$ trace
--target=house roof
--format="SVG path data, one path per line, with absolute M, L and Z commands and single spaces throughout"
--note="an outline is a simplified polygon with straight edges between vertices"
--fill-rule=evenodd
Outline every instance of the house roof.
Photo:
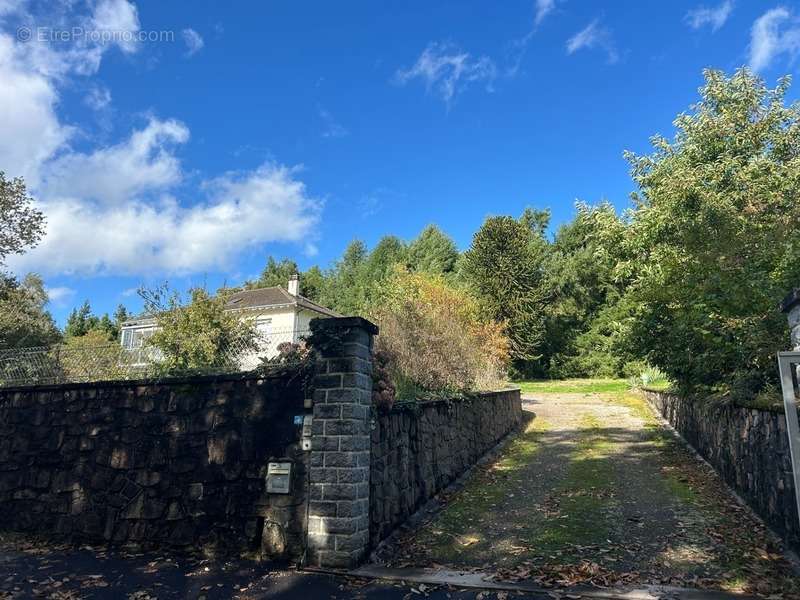
M 279 286 L 238 291 L 232 294 L 228 299 L 225 306 L 226 310 L 242 310 L 262 308 L 270 308 L 282 306 L 296 306 L 331 317 L 342 317 L 339 313 L 318 304 L 300 295 L 295 296 Z M 152 315 L 141 315 L 122 324 L 123 326 L 140 325 L 146 324 L 153 320 Z
M 333 317 L 340 317 L 341 315 L 300 295 L 295 296 L 279 286 L 240 291 L 231 295 L 226 304 L 227 309 L 235 310 L 251 308 L 262 308 L 295 304 L 306 309 Z

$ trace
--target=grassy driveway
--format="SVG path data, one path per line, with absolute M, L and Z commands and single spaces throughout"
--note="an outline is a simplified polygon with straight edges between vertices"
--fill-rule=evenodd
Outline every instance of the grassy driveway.
M 734 500 L 717 476 L 661 427 L 639 395 L 628 391 L 624 380 L 576 380 L 560 382 L 527 382 L 523 384 L 524 405 L 532 419 L 495 462 L 476 473 L 465 488 L 450 498 L 446 508 L 420 529 L 403 539 L 393 560 L 395 565 L 441 565 L 494 571 L 500 578 L 516 580 L 532 579 L 546 585 L 591 582 L 602 585 L 621 583 L 658 583 L 764 594 L 796 593 L 800 588 L 780 550 L 771 540 L 760 524 Z

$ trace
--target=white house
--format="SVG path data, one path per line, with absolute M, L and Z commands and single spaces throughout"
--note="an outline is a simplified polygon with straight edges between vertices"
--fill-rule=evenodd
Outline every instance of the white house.
M 257 357 L 251 357 L 257 365 L 258 357 L 271 357 L 277 355 L 277 346 L 284 342 L 296 342 L 309 331 L 310 321 L 315 318 L 341 317 L 341 315 L 304 297 L 299 294 L 299 275 L 293 275 L 286 289 L 279 286 L 254 289 L 237 292 L 231 295 L 226 304 L 226 310 L 239 312 L 241 317 L 254 320 L 261 339 L 261 348 Z M 143 317 L 124 322 L 121 328 L 121 343 L 124 348 L 131 350 L 141 348 L 145 339 L 157 330 L 156 320 L 151 317 Z

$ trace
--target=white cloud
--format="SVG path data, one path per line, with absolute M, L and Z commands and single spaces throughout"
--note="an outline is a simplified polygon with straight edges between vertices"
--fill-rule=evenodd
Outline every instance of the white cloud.
M 685 19 L 688 25 L 695 30 L 707 25 L 711 27 L 712 32 L 715 32 L 723 26 L 732 12 L 734 4 L 732 0 L 726 0 L 716 7 L 710 7 L 700 6 L 687 12 Z
M 278 165 L 266 164 L 251 172 L 225 175 L 207 183 L 208 199 L 204 202 L 185 207 L 166 193 L 157 201 L 130 200 L 122 204 L 106 205 L 76 197 L 60 197 L 43 202 L 42 207 L 47 215 L 47 232 L 41 244 L 29 252 L 8 262 L 15 271 L 36 270 L 43 273 L 122 274 L 186 273 L 229 266 L 233 259 L 245 250 L 271 242 L 287 241 L 304 243 L 318 221 L 321 203 L 307 194 L 304 184 L 296 179 L 294 170 Z
M 617 62 L 619 57 L 610 30 L 600 25 L 599 19 L 596 19 L 569 39 L 566 45 L 567 54 L 571 55 L 581 49 L 591 49 L 598 48 L 606 52 L 608 62 L 612 64 Z
M 177 151 L 191 137 L 187 127 L 176 120 L 151 117 L 122 140 L 77 151 L 74 142 L 94 139 L 59 119 L 59 91 L 77 79 L 94 75 L 107 48 L 118 46 L 123 53 L 134 54 L 138 46 L 118 41 L 64 45 L 18 42 L 12 35 L 0 32 L 0 166 L 11 176 L 23 175 L 47 218 L 46 233 L 38 247 L 7 262 L 17 274 L 33 269 L 44 274 L 167 274 L 195 272 L 229 265 L 243 251 L 275 241 L 291 241 L 309 249 L 323 203 L 308 193 L 296 170 L 277 164 L 265 164 L 253 170 L 214 178 L 195 174 L 187 179 Z M 56 23 L 79 23 L 112 32 L 139 28 L 136 7 L 124 0 L 99 0 L 90 15 L 60 15 Z M 99 110 L 108 109 L 111 93 L 88 82 L 86 89 L 92 89 L 83 101 Z M 53 297 L 65 298 L 66 290 L 52 288 Z M 60 10 L 73 10 L 77 3 L 58 4 Z M 14 27 L 4 19 L 0 27 Z
M 45 291 L 48 297 L 49 302 L 56 305 L 64 305 L 70 298 L 74 297 L 76 290 L 68 287 L 46 287 Z
M 758 18 L 754 23 L 751 30 L 751 39 L 749 49 L 749 65 L 756 72 L 768 68 L 775 58 L 783 54 L 787 54 L 791 61 L 795 59 L 800 51 L 800 22 L 787 8 L 779 7 L 768 11 Z
M 515 77 L 518 73 L 530 42 L 533 38 L 540 24 L 555 10 L 556 0 L 536 0 L 535 5 L 534 23 L 530 30 L 522 37 L 517 39 L 512 40 L 508 43 L 506 51 L 506 60 L 508 64 L 503 69 L 504 75 L 511 78 Z
M 382 201 L 378 194 L 374 193 L 363 196 L 358 202 L 358 207 L 362 218 L 368 218 L 378 213 L 382 208 Z
M 319 115 L 323 122 L 324 126 L 322 137 L 329 138 L 339 138 L 349 135 L 349 131 L 334 119 L 330 112 L 325 109 L 321 108 L 319 110 Z
M 47 197 L 62 197 L 73 196 L 106 204 L 120 204 L 149 191 L 158 191 L 176 185 L 182 178 L 179 160 L 172 152 L 173 145 L 185 143 L 189 137 L 189 130 L 182 124 L 174 120 L 161 121 L 151 118 L 145 128 L 133 132 L 127 140 L 116 145 L 98 149 L 89 154 L 71 152 L 54 159 L 48 164 L 41 189 Z
M 485 56 L 473 59 L 470 54 L 448 43 L 430 43 L 411 68 L 398 70 L 394 78 L 399 84 L 404 85 L 413 79 L 421 79 L 425 84 L 428 91 L 434 90 L 448 105 L 455 96 L 473 83 L 485 83 L 487 91 L 492 91 L 492 84 L 498 73 L 493 61 Z
M 7 174 L 25 177 L 31 184 L 37 181 L 41 164 L 55 153 L 71 136 L 73 129 L 60 123 L 55 112 L 59 97 L 52 81 L 34 69 L 27 68 L 11 36 L 0 35 L 0 131 L 4 132 L 0 139 L 0 166 Z
M 183 39 L 187 47 L 186 56 L 192 56 L 201 50 L 204 46 L 204 41 L 198 32 L 191 28 L 187 28 L 182 31 Z
M 100 0 L 95 6 L 91 20 L 93 28 L 99 32 L 111 33 L 112 35 L 100 38 L 101 40 L 110 39 L 106 44 L 118 46 L 124 53 L 135 53 L 138 49 L 138 43 L 134 37 L 125 34 L 139 31 L 140 25 L 136 6 L 126 0 Z
M 84 103 L 95 111 L 103 111 L 109 108 L 111 101 L 111 93 L 108 88 L 100 86 L 93 86 L 84 98 Z
M 2 16 L 14 12 L 19 9 L 19 5 L 20 3 L 16 0 L 0 0 L 0 16 Z
M 536 0 L 535 9 L 534 26 L 538 27 L 541 23 L 555 8 L 555 0 Z
M 81 37 L 69 44 L 56 44 L 34 41 L 20 43 L 9 33 L 0 33 L 0 129 L 0 164 L 7 173 L 25 177 L 29 185 L 35 187 L 39 180 L 41 165 L 63 149 L 76 132 L 75 128 L 60 121 L 57 115 L 59 99 L 58 89 L 70 75 L 93 75 L 98 69 L 103 55 L 109 47 L 118 46 L 124 53 L 136 52 L 136 45 L 123 35 L 104 37 Z M 135 6 L 125 0 L 99 0 L 90 15 L 80 15 L 64 12 L 73 7 L 71 3 L 51 5 L 45 22 L 57 25 L 65 31 L 70 31 L 72 27 L 120 33 L 138 31 L 139 23 Z M 14 23 L 45 18 L 27 13 L 28 7 L 23 3 L 3 6 L 4 15 L 8 18 L 6 25 L 13 28 Z

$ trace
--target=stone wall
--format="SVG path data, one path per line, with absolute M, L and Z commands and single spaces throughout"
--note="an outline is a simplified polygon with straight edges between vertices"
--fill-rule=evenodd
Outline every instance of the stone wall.
M 786 421 L 784 413 L 686 399 L 664 392 L 645 390 L 645 395 L 648 401 L 680 434 L 764 520 L 796 549 L 800 549 L 800 529 L 795 502 L 791 460 L 786 429 Z
M 287 376 L 262 378 L 233 376 L 212 378 L 202 377 L 158 383 L 108 382 L 0 390 L 0 528 L 53 534 L 70 539 L 146 546 L 197 547 L 232 551 L 262 548 L 268 553 L 299 555 L 304 546 L 307 453 L 299 451 L 299 433 L 293 416 L 303 414 L 303 394 L 298 378 Z M 265 492 L 267 462 L 281 458 L 294 461 L 292 495 L 270 495 Z
M 372 343 L 378 327 L 359 317 L 312 320 L 310 343 L 315 352 L 313 396 L 307 404 L 298 372 L 261 378 L 253 374 L 177 379 L 159 382 L 107 382 L 0 389 L 0 529 L 49 534 L 78 541 L 241 552 L 253 549 L 267 555 L 300 559 L 319 567 L 354 567 L 378 541 L 473 464 L 523 419 L 519 389 L 488 393 L 471 400 L 424 403 L 377 416 L 372 407 Z M 269 462 L 292 462 L 292 487 L 289 495 L 266 492 Z
M 370 488 L 370 540 L 373 545 L 378 543 L 426 502 L 473 465 L 506 435 L 521 423 L 522 415 L 520 391 L 516 389 L 482 394 L 479 398 L 467 400 L 426 402 L 409 406 L 397 406 L 387 414 L 379 415 L 373 426 L 371 442 L 372 454 Z

